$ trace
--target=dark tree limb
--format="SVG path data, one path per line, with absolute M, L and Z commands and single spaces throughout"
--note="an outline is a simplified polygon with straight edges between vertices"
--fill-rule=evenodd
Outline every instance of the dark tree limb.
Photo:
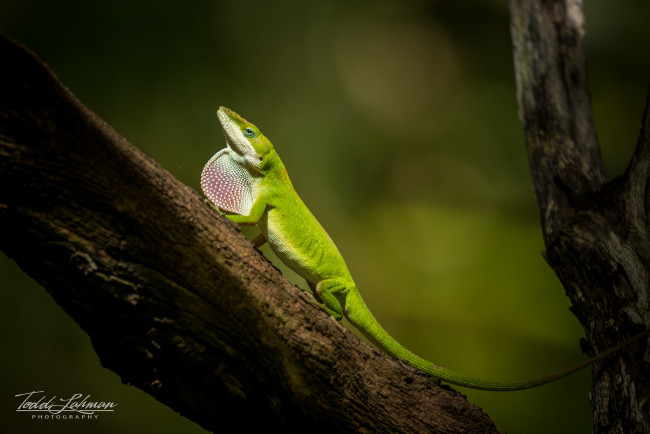
M 595 131 L 587 81 L 582 8 L 579 1 L 547 1 L 513 0 L 511 4 L 512 28 L 519 112 L 524 128 L 532 175 L 540 209 L 546 212 L 541 216 L 544 234 L 552 235 L 558 222 L 557 213 L 562 213 L 569 196 L 597 190 L 605 183 L 605 176 Z
M 578 0 L 511 0 L 511 22 L 520 119 L 523 124 L 534 186 L 537 196 L 548 262 L 563 283 L 573 304 L 572 309 L 585 329 L 588 343 L 583 341 L 583 350 L 593 355 L 650 326 L 650 243 L 648 232 L 649 118 L 647 105 L 637 147 L 626 173 L 610 182 L 606 181 L 595 132 L 587 83 L 582 2 Z M 614 362 L 597 363 L 593 371 L 593 389 L 591 397 L 594 414 L 594 432 L 650 433 L 650 352 L 646 338 L 629 348 Z
M 113 129 L 82 105 L 32 53 L 0 36 L 0 174 L 0 248 L 46 289 L 58 303 L 88 334 L 103 365 L 119 374 L 123 381 L 141 389 L 207 429 L 220 432 L 225 424 L 241 429 L 341 432 L 497 432 L 491 420 L 453 390 L 440 387 L 433 379 L 372 349 L 349 331 L 337 327 L 326 314 L 314 306 L 300 290 L 288 283 L 232 224 L 205 205 L 197 193 L 181 183 L 122 138 Z

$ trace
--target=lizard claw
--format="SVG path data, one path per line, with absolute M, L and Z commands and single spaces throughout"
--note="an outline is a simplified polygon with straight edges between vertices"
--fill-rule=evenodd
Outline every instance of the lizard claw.
M 341 319 L 338 319 L 330 313 L 322 303 L 318 302 L 314 295 L 311 292 L 301 289 L 300 293 L 309 304 L 323 311 L 328 314 L 328 317 L 332 319 L 332 320 L 339 330 L 344 330 L 345 328 L 341 323 Z
M 334 317 L 330 315 L 330 317 L 333 321 L 334 323 L 340 331 L 344 331 L 346 328 L 346 327 L 342 325 L 341 320 L 337 319 Z

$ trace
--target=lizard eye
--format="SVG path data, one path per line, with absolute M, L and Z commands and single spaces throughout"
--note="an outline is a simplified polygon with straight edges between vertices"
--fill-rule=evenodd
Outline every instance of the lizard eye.
M 256 135 L 255 131 L 251 128 L 245 128 L 243 132 L 244 136 L 248 137 L 249 138 L 254 138 Z

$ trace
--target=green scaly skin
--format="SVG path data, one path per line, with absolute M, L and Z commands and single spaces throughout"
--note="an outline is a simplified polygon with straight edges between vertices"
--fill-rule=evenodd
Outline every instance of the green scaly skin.
M 339 321 L 344 316 L 368 339 L 379 348 L 394 358 L 401 359 L 437 379 L 456 385 L 476 389 L 496 391 L 512 391 L 530 388 L 548 383 L 585 367 L 609 355 L 629 343 L 640 335 L 596 357 L 564 370 L 533 380 L 509 383 L 492 382 L 465 376 L 434 364 L 410 352 L 389 335 L 376 320 L 362 299 L 342 256 L 332 240 L 300 198 L 294 189 L 284 166 L 269 140 L 260 132 L 258 128 L 227 108 L 221 107 L 217 112 L 228 146 L 210 160 L 203 171 L 201 185 L 206 197 L 219 209 L 233 213 L 226 216 L 233 222 L 242 225 L 258 225 L 264 238 L 280 259 L 289 267 L 306 280 L 327 313 Z

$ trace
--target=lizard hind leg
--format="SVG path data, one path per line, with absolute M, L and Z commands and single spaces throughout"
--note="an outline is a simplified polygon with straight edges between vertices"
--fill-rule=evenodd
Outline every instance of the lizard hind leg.
M 335 279 L 330 279 L 328 280 L 324 280 L 318 283 L 315 287 L 315 293 L 322 303 L 326 312 L 336 320 L 339 321 L 343 318 L 343 310 L 339 299 L 345 299 L 345 295 L 347 287 L 346 284 Z

